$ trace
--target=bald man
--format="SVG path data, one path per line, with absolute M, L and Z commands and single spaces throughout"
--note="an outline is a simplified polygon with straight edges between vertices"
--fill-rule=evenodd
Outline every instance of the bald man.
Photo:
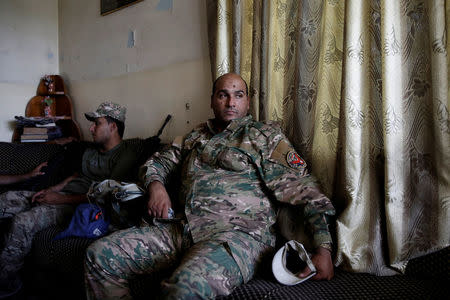
M 312 258 L 317 270 L 316 279 L 329 279 L 334 275 L 330 252 L 332 241 L 328 229 L 327 216 L 334 214 L 334 209 L 329 199 L 321 193 L 314 180 L 307 172 L 305 163 L 296 152 L 278 127 L 255 121 L 248 113 L 250 105 L 247 84 L 238 74 L 228 73 L 214 81 L 210 105 L 216 117 L 199 126 L 184 137 L 176 138 L 171 147 L 152 156 L 146 163 L 144 181 L 149 193 L 148 214 L 155 218 L 154 225 L 120 231 L 96 242 L 88 248 L 86 263 L 87 298 L 131 298 L 128 281 L 137 275 L 170 271 L 172 275 L 161 283 L 160 297 L 164 299 L 210 299 L 220 295 L 228 295 L 239 285 L 248 281 L 253 277 L 256 267 L 264 255 L 272 252 L 276 237 L 273 227 L 276 220 L 275 202 L 305 205 L 303 217 L 312 230 L 316 250 Z M 165 187 L 172 174 L 181 170 L 180 202 L 183 208 L 179 213 L 180 217 L 172 221 L 168 220 L 168 211 L 175 203 L 170 199 Z

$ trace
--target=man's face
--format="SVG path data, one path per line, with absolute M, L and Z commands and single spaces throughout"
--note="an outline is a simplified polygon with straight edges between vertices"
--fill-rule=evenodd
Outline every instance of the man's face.
M 223 123 L 227 123 L 232 120 L 241 118 L 247 115 L 249 108 L 249 99 L 246 93 L 246 89 L 245 84 L 239 76 L 235 74 L 226 74 L 217 82 L 214 94 L 211 97 L 211 107 L 213 110 L 216 120 Z
M 99 117 L 91 124 L 90 129 L 93 139 L 94 142 L 98 144 L 106 144 L 106 143 L 110 138 L 112 134 L 112 128 L 111 126 L 104 117 Z

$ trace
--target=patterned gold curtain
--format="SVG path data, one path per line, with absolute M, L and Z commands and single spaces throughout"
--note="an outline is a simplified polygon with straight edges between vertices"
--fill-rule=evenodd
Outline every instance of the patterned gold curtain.
M 310 167 L 338 209 L 336 224 L 337 253 L 335 263 L 346 270 L 384 275 L 404 270 L 408 260 L 448 246 L 450 242 L 450 173 L 449 70 L 450 0 L 214 0 L 206 0 L 208 18 L 209 42 L 213 77 L 232 71 L 240 74 L 249 82 L 252 102 L 251 112 L 256 119 L 281 121 L 288 136 L 309 163 Z

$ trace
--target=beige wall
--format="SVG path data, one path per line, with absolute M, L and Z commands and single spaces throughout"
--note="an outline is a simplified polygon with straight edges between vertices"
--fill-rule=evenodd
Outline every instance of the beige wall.
M 35 94 L 39 79 L 45 74 L 62 74 L 74 105 L 75 116 L 85 139 L 90 139 L 89 123 L 83 116 L 83 112 L 94 110 L 101 101 L 108 100 L 126 105 L 128 109 L 125 137 L 146 137 L 156 134 L 167 114 L 172 114 L 173 118 L 166 128 L 162 137 L 166 142 L 189 131 L 193 126 L 211 116 L 209 105 L 211 79 L 207 43 L 205 0 L 173 0 L 173 7 L 168 8 L 160 5 L 169 2 L 162 0 L 146 0 L 105 16 L 100 16 L 100 0 L 16 0 L 12 1 L 0 1 L 0 31 L 2 42 L 0 48 L 0 91 L 2 95 L 2 108 L 0 112 L 0 141 L 10 141 L 14 115 L 23 115 L 26 104 Z M 130 35 L 134 35 L 134 44 L 130 40 Z M 186 110 L 186 103 L 191 108 Z
M 13 1 L 0 1 L 0 100 L 1 104 L 0 115 L 0 141 L 11 141 L 12 133 L 15 125 L 14 116 L 24 114 L 26 104 L 36 93 L 38 82 L 43 75 L 57 73 L 59 69 L 58 64 L 58 0 L 15 0 Z
M 173 118 L 164 131 L 163 140 L 168 142 L 178 135 L 184 134 L 197 124 L 210 116 L 209 99 L 211 80 L 207 44 L 206 15 L 204 0 L 173 0 L 173 7 L 166 9 L 159 9 L 160 0 L 146 0 L 108 15 L 100 16 L 98 1 L 84 0 L 60 0 L 59 16 L 60 44 L 60 65 L 61 73 L 67 84 L 75 109 L 75 113 L 85 139 L 91 139 L 88 131 L 89 123 L 83 116 L 83 112 L 94 110 L 102 101 L 107 100 L 126 105 L 128 110 L 127 115 L 125 137 L 146 137 L 156 134 L 167 114 L 172 114 Z M 130 34 L 134 35 L 134 44 L 130 42 Z M 186 111 L 186 102 L 190 108 Z
M 210 115 L 209 88 L 204 88 L 210 81 L 210 68 L 208 60 L 197 60 L 164 67 L 160 69 L 138 72 L 110 78 L 86 81 L 72 81 L 71 88 L 72 99 L 77 99 L 75 112 L 85 139 L 90 139 L 89 130 L 89 122 L 85 119 L 83 112 L 95 110 L 99 103 L 104 100 L 108 100 L 127 105 L 127 115 L 125 137 L 146 137 L 155 135 L 169 113 L 174 118 L 167 124 L 161 137 L 164 142 L 170 142 L 174 137 L 188 132 L 197 124 L 206 120 Z M 186 102 L 190 108 L 186 111 Z

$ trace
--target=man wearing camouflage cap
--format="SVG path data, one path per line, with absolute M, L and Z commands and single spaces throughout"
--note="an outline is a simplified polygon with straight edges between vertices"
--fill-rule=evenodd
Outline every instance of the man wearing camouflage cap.
M 92 182 L 107 179 L 114 179 L 118 181 L 135 181 L 131 174 L 137 174 L 137 158 L 141 152 L 142 145 L 122 140 L 126 110 L 123 106 L 109 102 L 103 102 L 96 111 L 85 113 L 86 118 L 92 122 L 90 129 L 94 143 L 88 143 L 82 155 L 80 172 L 65 179 L 59 184 L 35 193 L 30 191 L 11 191 L 0 195 L 0 219 L 11 218 L 11 227 L 4 237 L 5 242 L 3 249 L 0 249 L 0 298 L 13 294 L 22 286 L 18 273 L 23 266 L 25 257 L 31 249 L 33 237 L 37 232 L 51 225 L 64 223 L 69 220 L 77 204 L 87 201 L 86 194 Z
M 278 126 L 255 121 L 247 114 L 249 107 L 248 89 L 244 80 L 237 74 L 229 73 L 218 78 L 213 85 L 211 104 L 215 118 L 199 126 L 183 138 L 176 138 L 171 147 L 152 156 L 145 165 L 144 183 L 149 192 L 148 215 L 155 217 L 154 225 L 123 230 L 96 241 L 87 250 L 85 266 L 88 298 L 105 299 L 131 299 L 129 281 L 138 275 L 147 274 L 172 274 L 161 283 L 161 299 L 213 299 L 217 296 L 230 294 L 235 287 L 250 280 L 264 255 L 274 249 L 275 241 L 276 203 L 284 203 L 304 205 L 302 218 L 309 227 L 313 236 L 314 252 L 312 259 L 317 270 L 314 279 L 330 279 L 334 276 L 331 255 L 331 238 L 328 228 L 327 217 L 334 214 L 334 209 L 329 199 L 321 193 L 313 177 L 308 174 L 305 163 L 295 151 Z M 183 205 L 175 220 L 167 220 L 168 212 L 178 201 L 169 198 L 165 185 L 176 170 L 181 171 L 180 201 Z M 306 276 L 310 271 L 306 268 L 299 276 Z

